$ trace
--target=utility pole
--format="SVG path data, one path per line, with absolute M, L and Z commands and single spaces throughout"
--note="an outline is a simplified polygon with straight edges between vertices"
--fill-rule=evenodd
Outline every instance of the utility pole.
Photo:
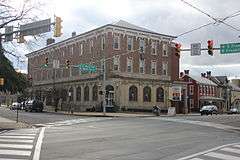
M 106 72 L 107 74 L 106 67 L 106 62 L 105 51 L 103 55 L 104 56 L 103 59 L 103 113 L 105 116 L 106 112 Z

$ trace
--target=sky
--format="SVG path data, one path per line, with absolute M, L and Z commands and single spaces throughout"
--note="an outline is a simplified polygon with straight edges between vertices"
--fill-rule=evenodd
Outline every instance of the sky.
M 40 1 L 44 4 L 40 18 L 44 19 L 49 18 L 53 19 L 54 15 L 60 16 L 63 21 L 63 36 L 59 38 L 56 38 L 56 41 L 60 41 L 71 36 L 71 34 L 74 30 L 78 34 L 82 33 L 103 25 L 121 20 L 146 28 L 159 33 L 168 34 L 176 36 L 205 24 L 214 22 L 214 20 L 180 0 L 123 0 L 119 1 L 113 0 L 70 0 L 66 1 L 60 0 L 53 0 L 51 1 L 45 0 Z M 190 52 L 181 52 L 180 64 L 181 72 L 185 69 L 189 69 L 191 74 L 200 75 L 201 72 L 212 71 L 213 75 L 226 75 L 232 78 L 240 77 L 240 53 L 228 55 L 220 55 L 218 51 L 214 51 L 214 56 L 209 56 L 206 51 L 202 51 L 202 56 L 190 56 Z M 178 37 L 174 41 L 182 44 L 182 48 L 185 49 L 190 48 L 191 43 L 201 43 L 203 48 L 207 48 L 207 40 L 214 40 L 214 47 L 220 47 L 220 44 L 231 43 L 237 43 L 240 39 L 240 24 L 239 22 L 240 16 L 236 16 L 223 21 L 237 29 L 233 29 L 228 26 L 221 23 L 216 23 L 190 33 Z M 208 14 L 215 19 L 220 20 L 238 11 L 239 11 L 240 1 L 236 0 L 200 0 L 185 0 Z M 30 36 L 29 41 L 27 46 L 23 44 L 19 45 L 14 43 L 16 49 L 18 47 L 18 53 L 22 55 L 25 61 L 24 54 L 28 53 L 34 50 L 44 47 L 46 38 L 53 36 L 53 32 L 44 34 L 44 38 L 39 38 L 37 42 L 34 42 Z M 25 72 L 27 71 L 27 61 L 23 62 L 17 62 L 13 60 L 15 67 Z M 9 43 L 5 46 L 10 46 L 14 44 Z M 9 59 L 13 59 L 10 55 Z

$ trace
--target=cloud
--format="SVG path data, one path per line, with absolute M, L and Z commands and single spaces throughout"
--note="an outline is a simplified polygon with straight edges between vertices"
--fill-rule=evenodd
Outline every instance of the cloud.
M 63 37 L 56 39 L 56 42 L 71 36 L 71 31 L 76 31 L 78 34 L 109 23 L 122 19 L 134 24 L 138 25 L 163 34 L 177 35 L 213 21 L 212 19 L 187 5 L 179 0 L 173 0 L 169 1 L 163 0 L 123 0 L 119 1 L 111 0 L 92 0 L 88 1 L 84 0 L 75 0 L 61 1 L 57 0 L 49 1 L 46 0 L 46 15 L 53 16 L 55 14 L 62 17 L 63 21 Z M 217 74 L 224 75 L 229 73 L 233 76 L 240 75 L 238 71 L 238 66 L 227 67 L 227 65 L 240 63 L 239 54 L 225 55 L 220 55 L 218 51 L 214 51 L 214 56 L 209 56 L 206 51 L 202 51 L 202 56 L 191 57 L 189 52 L 182 52 L 181 59 L 181 69 L 190 69 L 197 74 L 204 69 L 205 70 L 214 70 Z M 179 37 L 175 41 L 181 43 L 184 48 L 190 48 L 190 44 L 193 43 L 200 42 L 203 48 L 207 48 L 207 40 L 211 39 L 214 40 L 214 47 L 219 47 L 220 43 L 239 42 L 239 37 L 240 33 L 223 24 L 215 24 Z M 213 0 L 204 0 L 200 1 L 192 0 L 185 0 L 188 2 L 208 13 L 217 19 L 221 19 L 237 11 L 239 11 L 240 1 L 232 0 L 225 1 Z M 224 21 L 240 30 L 239 17 L 237 16 Z M 41 40 L 40 44 L 45 45 L 45 40 Z M 48 33 L 46 38 L 52 36 L 52 33 Z M 224 65 L 220 67 L 211 67 L 216 65 Z

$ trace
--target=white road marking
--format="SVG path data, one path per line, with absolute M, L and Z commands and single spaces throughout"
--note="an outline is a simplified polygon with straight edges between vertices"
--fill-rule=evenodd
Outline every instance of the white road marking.
M 230 147 L 226 148 L 222 148 L 221 150 L 223 151 L 235 153 L 240 154 L 240 149 L 228 148 Z
M 33 157 L 33 160 L 39 160 L 40 159 L 40 155 L 42 143 L 44 136 L 45 127 L 43 127 L 40 132 L 39 135 L 38 139 L 36 143 L 35 149 Z
M 23 149 L 32 149 L 33 147 L 33 145 L 28 145 L 14 144 L 0 144 L 0 148 L 10 148 Z
M 20 139 L 22 140 L 14 139 L 0 139 L 0 142 L 11 142 L 24 143 L 33 143 L 33 140 L 28 140 Z
M 26 159 L 14 159 L 4 158 L 0 158 L 0 160 L 28 160 Z
M 240 147 L 240 143 L 231 143 L 233 144 L 228 144 L 216 147 L 208 150 L 197 153 L 184 157 L 183 157 L 179 159 L 176 160 L 185 160 L 196 157 L 197 156 L 205 154 L 219 149 L 226 147 L 239 145 Z
M 203 154 L 210 157 L 212 157 L 217 158 L 223 160 L 239 160 L 240 158 L 240 157 L 238 157 L 230 155 L 222 154 L 223 153 L 209 152 L 211 153 Z
M 30 134 L 26 133 L 28 134 L 24 133 L 5 133 L 1 135 L 17 136 L 35 136 L 36 134 L 37 133 L 33 134 Z
M 9 155 L 24 156 L 30 156 L 31 155 L 31 151 L 27 151 L 17 150 L 0 150 L 0 154 L 3 155 Z
M 234 147 L 240 148 L 240 145 L 234 145 Z
M 22 139 L 33 139 L 36 137 L 30 136 L 11 136 L 3 135 L 5 136 L 1 135 L 0 138 L 9 138 Z

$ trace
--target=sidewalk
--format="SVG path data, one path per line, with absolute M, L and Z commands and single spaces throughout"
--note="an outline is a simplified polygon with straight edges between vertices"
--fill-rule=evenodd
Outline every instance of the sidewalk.
M 126 113 L 119 112 L 117 113 L 110 113 L 108 112 L 104 114 L 103 112 L 75 112 L 72 114 L 66 111 L 60 111 L 56 112 L 52 111 L 45 111 L 48 112 L 53 113 L 57 113 L 69 115 L 81 116 L 98 117 L 151 117 L 156 116 L 151 113 L 146 113 L 138 112 L 128 113 L 130 112 Z
M 26 128 L 30 127 L 30 126 L 24 123 L 18 122 L 20 123 L 15 123 L 17 122 L 3 117 L 0 117 L 0 129 L 5 129 L 3 130 L 7 129 L 5 130 L 12 129 Z

